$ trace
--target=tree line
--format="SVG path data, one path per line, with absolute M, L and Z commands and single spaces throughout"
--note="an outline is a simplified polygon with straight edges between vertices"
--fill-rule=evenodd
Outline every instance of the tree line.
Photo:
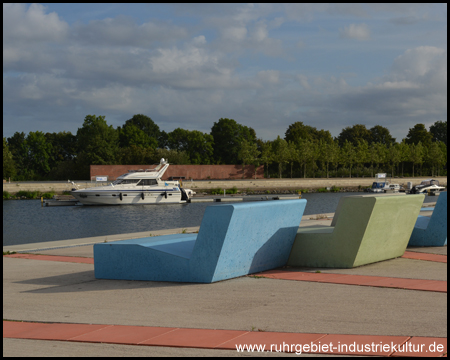
M 107 165 L 133 165 L 158 163 L 160 158 L 167 158 L 171 164 L 227 164 L 264 166 L 265 177 L 373 177 L 376 172 L 386 172 L 394 176 L 431 176 L 447 174 L 447 121 L 437 121 L 427 130 L 424 124 L 416 124 L 401 142 L 397 142 L 386 127 L 377 125 L 369 129 L 360 124 L 344 128 L 335 139 L 328 130 L 320 130 L 298 121 L 288 126 L 283 139 L 279 135 L 275 140 L 264 141 L 258 138 L 253 128 L 237 123 L 234 119 L 222 118 L 214 123 L 209 134 L 194 130 L 176 129 L 168 133 L 161 131 L 158 125 L 148 116 L 137 114 L 117 128 L 107 124 L 104 116 L 87 115 L 75 136 L 70 132 L 46 133 L 39 131 L 27 133 L 17 132 L 11 137 L 3 139 L 3 178 L 20 181 L 29 180 L 46 180 L 89 179 L 89 166 L 94 164 Z

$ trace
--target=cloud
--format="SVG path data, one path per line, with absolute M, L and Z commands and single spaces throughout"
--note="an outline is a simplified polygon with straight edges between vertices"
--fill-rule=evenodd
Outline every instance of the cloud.
M 53 12 L 49 14 L 45 14 L 45 6 L 38 4 L 31 4 L 27 10 L 25 4 L 8 4 L 3 3 L 3 41 L 11 45 L 12 42 L 29 43 L 34 42 L 61 41 L 67 35 L 68 29 L 68 24 L 60 20 L 57 14 Z
M 343 38 L 347 38 L 359 40 L 363 40 L 362 41 L 370 39 L 370 33 L 369 29 L 367 25 L 363 23 L 364 24 L 352 24 L 348 26 L 343 29 L 339 29 L 340 36 Z

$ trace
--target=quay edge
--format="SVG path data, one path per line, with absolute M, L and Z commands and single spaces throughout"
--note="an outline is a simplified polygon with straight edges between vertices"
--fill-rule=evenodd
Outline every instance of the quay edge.
M 222 189 L 229 189 L 236 188 L 240 191 L 270 191 L 281 190 L 288 191 L 311 190 L 322 188 L 330 188 L 334 186 L 349 191 L 357 191 L 366 187 L 370 187 L 375 179 L 371 178 L 301 178 L 289 179 L 260 179 L 230 180 L 189 180 L 183 181 L 183 187 L 190 188 L 198 193 L 205 190 L 221 188 Z M 46 182 L 22 182 L 3 182 L 3 191 L 7 191 L 12 194 L 22 191 L 54 192 L 61 195 L 64 191 L 69 191 L 73 188 L 72 184 L 64 181 Z M 405 187 L 409 181 L 414 185 L 419 185 L 422 181 L 431 177 L 402 178 L 393 178 L 391 182 L 400 184 Z M 79 188 L 84 188 L 96 186 L 95 183 L 87 181 L 74 181 Z M 447 187 L 447 177 L 442 176 L 438 177 L 432 177 L 439 180 L 440 185 Z

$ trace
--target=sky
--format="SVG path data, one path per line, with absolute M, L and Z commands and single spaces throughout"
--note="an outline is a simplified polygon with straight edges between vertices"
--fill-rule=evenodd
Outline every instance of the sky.
M 135 114 L 146 114 L 165 132 L 179 128 L 210 133 L 212 125 L 221 118 L 228 118 L 254 129 L 258 138 L 269 141 L 284 136 L 289 125 L 296 122 L 330 131 L 336 138 L 345 127 L 362 124 L 369 129 L 377 124 L 388 128 L 397 141 L 401 141 L 415 124 L 422 123 L 428 128 L 437 121 L 447 121 L 447 4 L 45 4 L 7 4 L 3 3 L 3 137 L 10 137 L 16 132 L 52 132 L 69 131 L 75 134 L 87 115 L 105 116 L 108 125 L 121 126 Z

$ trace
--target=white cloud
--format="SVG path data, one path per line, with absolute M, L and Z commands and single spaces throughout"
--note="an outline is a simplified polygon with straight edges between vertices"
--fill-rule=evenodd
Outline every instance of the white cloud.
M 58 15 L 54 12 L 46 15 L 44 6 L 39 4 L 31 4 L 27 10 L 25 4 L 15 4 L 3 3 L 3 37 L 4 43 L 19 42 L 54 41 L 60 41 L 66 37 L 68 30 L 68 24 L 60 20 Z
M 363 24 L 352 24 L 348 26 L 343 29 L 339 29 L 340 35 L 341 37 L 346 38 L 361 40 L 366 40 L 370 39 L 370 32 L 368 27 L 366 24 L 362 23 Z

